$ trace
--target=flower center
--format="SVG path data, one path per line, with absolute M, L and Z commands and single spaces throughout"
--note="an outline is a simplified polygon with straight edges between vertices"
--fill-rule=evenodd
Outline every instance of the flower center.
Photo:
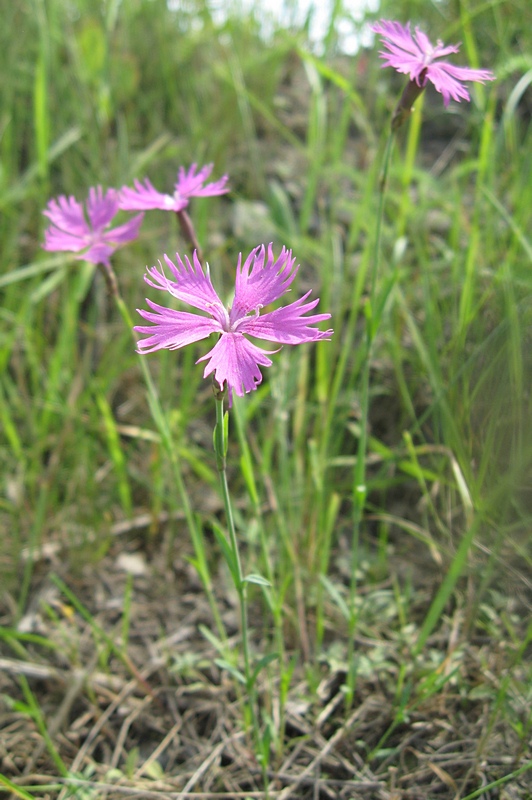
M 224 311 L 227 316 L 227 327 L 223 326 L 227 332 L 236 332 L 242 325 L 247 320 L 251 317 L 256 318 L 260 316 L 260 311 L 264 306 L 261 304 L 257 304 L 257 306 L 249 312 L 237 317 L 233 312 L 233 307 L 230 307 L 227 311 L 224 307 Z
M 102 226 L 96 229 L 92 228 L 88 233 L 84 235 L 84 239 L 86 247 L 92 247 L 92 246 L 100 243 L 102 239 L 103 228 Z
M 172 210 L 176 202 L 178 203 L 183 199 L 177 189 L 173 195 L 164 194 L 164 203 L 165 207 Z
M 425 68 L 429 66 L 433 61 L 435 52 L 434 48 L 430 47 L 426 50 L 425 49 L 423 60 L 423 64 Z

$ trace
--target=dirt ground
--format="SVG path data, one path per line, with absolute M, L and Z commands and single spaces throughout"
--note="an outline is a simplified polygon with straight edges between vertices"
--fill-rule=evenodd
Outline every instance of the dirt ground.
M 178 551 L 169 565 L 162 546 L 148 553 L 141 533 L 148 521 L 142 516 L 136 520 L 137 532 L 126 524 L 115 526 L 115 538 L 104 560 L 70 569 L 62 561 L 62 551 L 49 546 L 37 571 L 30 607 L 17 628 L 55 644 L 56 650 L 27 639 L 24 653 L 15 658 L 8 636 L 0 646 L 0 772 L 20 785 L 51 784 L 41 798 L 69 797 L 57 778 L 62 774 L 47 748 L 36 714 L 32 720 L 15 701 L 29 703 L 21 685 L 22 678 L 39 705 L 48 731 L 67 770 L 85 782 L 75 796 L 116 798 L 265 797 L 262 773 L 244 733 L 233 679 L 213 665 L 216 653 L 200 627 L 212 628 L 211 615 L 195 572 Z M 270 761 L 270 797 L 326 799 L 424 800 L 431 797 L 452 800 L 508 774 L 531 757 L 508 722 L 494 721 L 486 693 L 486 676 L 499 686 L 501 703 L 507 703 L 500 660 L 507 660 L 507 645 L 476 633 L 465 644 L 462 639 L 463 609 L 458 608 L 448 622 L 441 625 L 428 647 L 449 653 L 441 673 L 448 672 L 448 683 L 422 704 L 413 703 L 402 720 L 394 719 L 393 710 L 401 643 L 359 638 L 356 653 L 370 655 L 377 648 L 388 648 L 381 665 L 359 675 L 354 706 L 346 712 L 340 687 L 346 675 L 331 658 L 321 664 L 322 680 L 311 702 L 302 667 L 296 669 L 287 701 L 286 738 L 282 755 Z M 482 796 L 524 800 L 532 796 L 532 776 L 528 772 L 513 781 Z M 6 595 L 1 606 L 0 625 L 8 631 L 14 620 L 14 600 Z M 221 599 L 227 630 L 236 634 L 236 611 L 229 596 Z M 120 657 L 123 626 L 125 612 L 129 617 L 127 657 Z M 51 575 L 64 581 L 82 606 L 75 607 Z M 386 744 L 368 764 L 367 755 L 388 731 Z M 524 705 L 519 712 L 525 725 L 529 709 Z M 462 690 L 465 681 L 480 692 Z M 89 623 L 84 609 L 94 617 Z M 456 670 L 462 680 L 451 677 Z

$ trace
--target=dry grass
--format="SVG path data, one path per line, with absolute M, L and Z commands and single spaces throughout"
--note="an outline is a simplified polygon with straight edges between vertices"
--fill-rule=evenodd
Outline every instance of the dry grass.
M 46 638 L 52 649 L 23 640 L 24 655 L 1 658 L 0 690 L 13 704 L 2 711 L 0 722 L 0 771 L 21 787 L 40 785 L 39 798 L 69 797 L 37 725 L 14 701 L 23 701 L 19 676 L 25 676 L 42 711 L 49 734 L 68 773 L 67 786 L 82 785 L 74 797 L 213 798 L 265 797 L 262 773 L 241 725 L 241 714 L 233 680 L 213 664 L 216 654 L 198 629 L 211 624 L 210 615 L 195 573 L 180 553 L 168 567 L 160 545 L 149 555 L 144 543 L 130 534 L 113 544 L 104 560 L 72 570 L 66 569 L 58 552 L 40 564 L 30 607 L 17 629 Z M 464 636 L 464 608 L 455 608 L 430 640 L 427 652 L 448 652 L 437 677 L 439 692 L 413 697 L 398 720 L 395 691 L 407 641 L 380 638 L 358 637 L 358 655 L 368 657 L 368 666 L 359 674 L 353 710 L 346 712 L 341 686 L 346 676 L 329 646 L 319 668 L 320 682 L 313 695 L 300 665 L 296 670 L 286 704 L 286 733 L 282 753 L 272 763 L 268 774 L 271 798 L 423 800 L 427 797 L 453 799 L 512 772 L 526 755 L 523 741 L 505 719 L 494 717 L 490 700 L 500 687 L 515 648 L 506 640 L 476 631 Z M 89 623 L 68 601 L 50 577 L 50 568 L 65 580 L 93 619 Z M 235 609 L 221 579 L 217 591 L 228 631 L 236 631 Z M 530 775 L 524 774 L 497 796 L 523 800 L 530 796 Z M 130 617 L 126 659 L 119 658 L 99 634 L 100 628 L 121 651 L 125 602 Z M 11 629 L 15 607 L 3 606 L 0 621 L 5 630 Z M 419 662 L 410 679 L 422 682 L 431 665 Z M 529 713 L 513 690 L 516 719 Z M 275 688 L 269 686 L 263 697 L 276 696 Z M 260 618 L 252 619 L 256 634 L 260 629 Z

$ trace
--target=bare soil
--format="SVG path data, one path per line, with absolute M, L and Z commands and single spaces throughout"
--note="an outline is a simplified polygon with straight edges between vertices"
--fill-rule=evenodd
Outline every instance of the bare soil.
M 7 639 L 0 647 L 0 691 L 4 699 L 0 712 L 0 771 L 19 785 L 51 785 L 37 796 L 47 799 L 68 796 L 37 721 L 16 705 L 24 700 L 21 678 L 39 705 L 48 732 L 67 771 L 96 786 L 92 794 L 80 791 L 73 796 L 118 798 L 265 797 L 262 772 L 244 732 L 233 678 L 213 664 L 217 654 L 200 627 L 214 628 L 203 591 L 178 539 L 169 565 L 165 546 L 146 548 L 145 540 L 125 524 L 115 527 L 116 538 L 103 560 L 72 569 L 64 564 L 61 550 L 50 547 L 37 572 L 30 608 L 16 627 L 54 643 L 55 650 L 27 640 L 18 656 Z M 520 702 L 515 690 L 506 698 L 503 663 L 509 666 L 508 643 L 475 633 L 463 642 L 464 608 L 456 608 L 429 642 L 429 649 L 449 654 L 441 672 L 449 681 L 424 703 L 410 703 L 403 719 L 394 718 L 395 696 L 403 643 L 359 638 L 356 651 L 361 655 L 388 646 L 387 660 L 372 673 L 359 676 L 354 704 L 347 711 L 340 687 L 346 675 L 332 661 L 321 663 L 322 680 L 312 698 L 301 665 L 296 669 L 288 699 L 285 740 L 281 756 L 272 758 L 268 774 L 271 798 L 422 800 L 429 798 L 452 800 L 506 775 L 530 758 L 531 750 L 506 720 L 494 716 L 492 698 L 498 690 L 501 704 Z M 483 797 L 525 800 L 531 796 L 532 776 L 527 772 L 509 784 L 486 793 Z M 237 636 L 236 613 L 230 596 L 222 597 L 224 581 L 217 587 L 226 627 Z M 51 575 L 59 575 L 93 619 L 89 622 L 60 590 Z M 14 600 L 8 595 L 2 605 L 0 623 L 7 631 L 15 622 Z M 129 615 L 127 656 L 121 658 L 124 616 Z M 514 710 L 525 726 L 529 712 L 523 686 L 523 706 Z M 386 743 L 371 760 L 367 756 L 387 734 Z M 141 517 L 135 522 L 140 533 L 148 521 Z

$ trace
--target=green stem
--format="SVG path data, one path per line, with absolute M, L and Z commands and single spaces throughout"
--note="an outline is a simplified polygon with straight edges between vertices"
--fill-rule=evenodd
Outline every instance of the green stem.
M 380 320 L 380 314 L 375 314 L 375 299 L 380 253 L 380 245 L 386 184 L 394 135 L 392 131 L 389 135 L 386 146 L 380 183 L 379 202 L 376 223 L 375 241 L 370 279 L 369 296 L 365 305 L 366 325 L 365 356 L 361 374 L 360 403 L 361 410 L 360 419 L 360 430 L 354 475 L 353 494 L 353 535 L 351 557 L 351 577 L 349 598 L 348 645 L 348 667 L 346 701 L 347 705 L 351 705 L 354 693 L 356 680 L 356 667 L 354 653 L 354 641 L 357 622 L 356 601 L 358 558 L 360 529 L 367 494 L 366 477 L 366 460 L 370 403 L 369 392 L 371 361 L 374 342 Z
M 255 740 L 257 747 L 260 742 L 258 723 L 256 711 L 256 694 L 251 666 L 248 632 L 247 593 L 242 568 L 227 477 L 226 465 L 227 437 L 226 421 L 224 417 L 224 392 L 215 392 L 216 422 L 214 441 L 216 460 L 226 517 L 226 522 L 229 535 L 229 542 L 233 560 L 230 571 L 239 599 L 243 658 L 244 662 L 244 673 L 248 707 L 251 716 Z

